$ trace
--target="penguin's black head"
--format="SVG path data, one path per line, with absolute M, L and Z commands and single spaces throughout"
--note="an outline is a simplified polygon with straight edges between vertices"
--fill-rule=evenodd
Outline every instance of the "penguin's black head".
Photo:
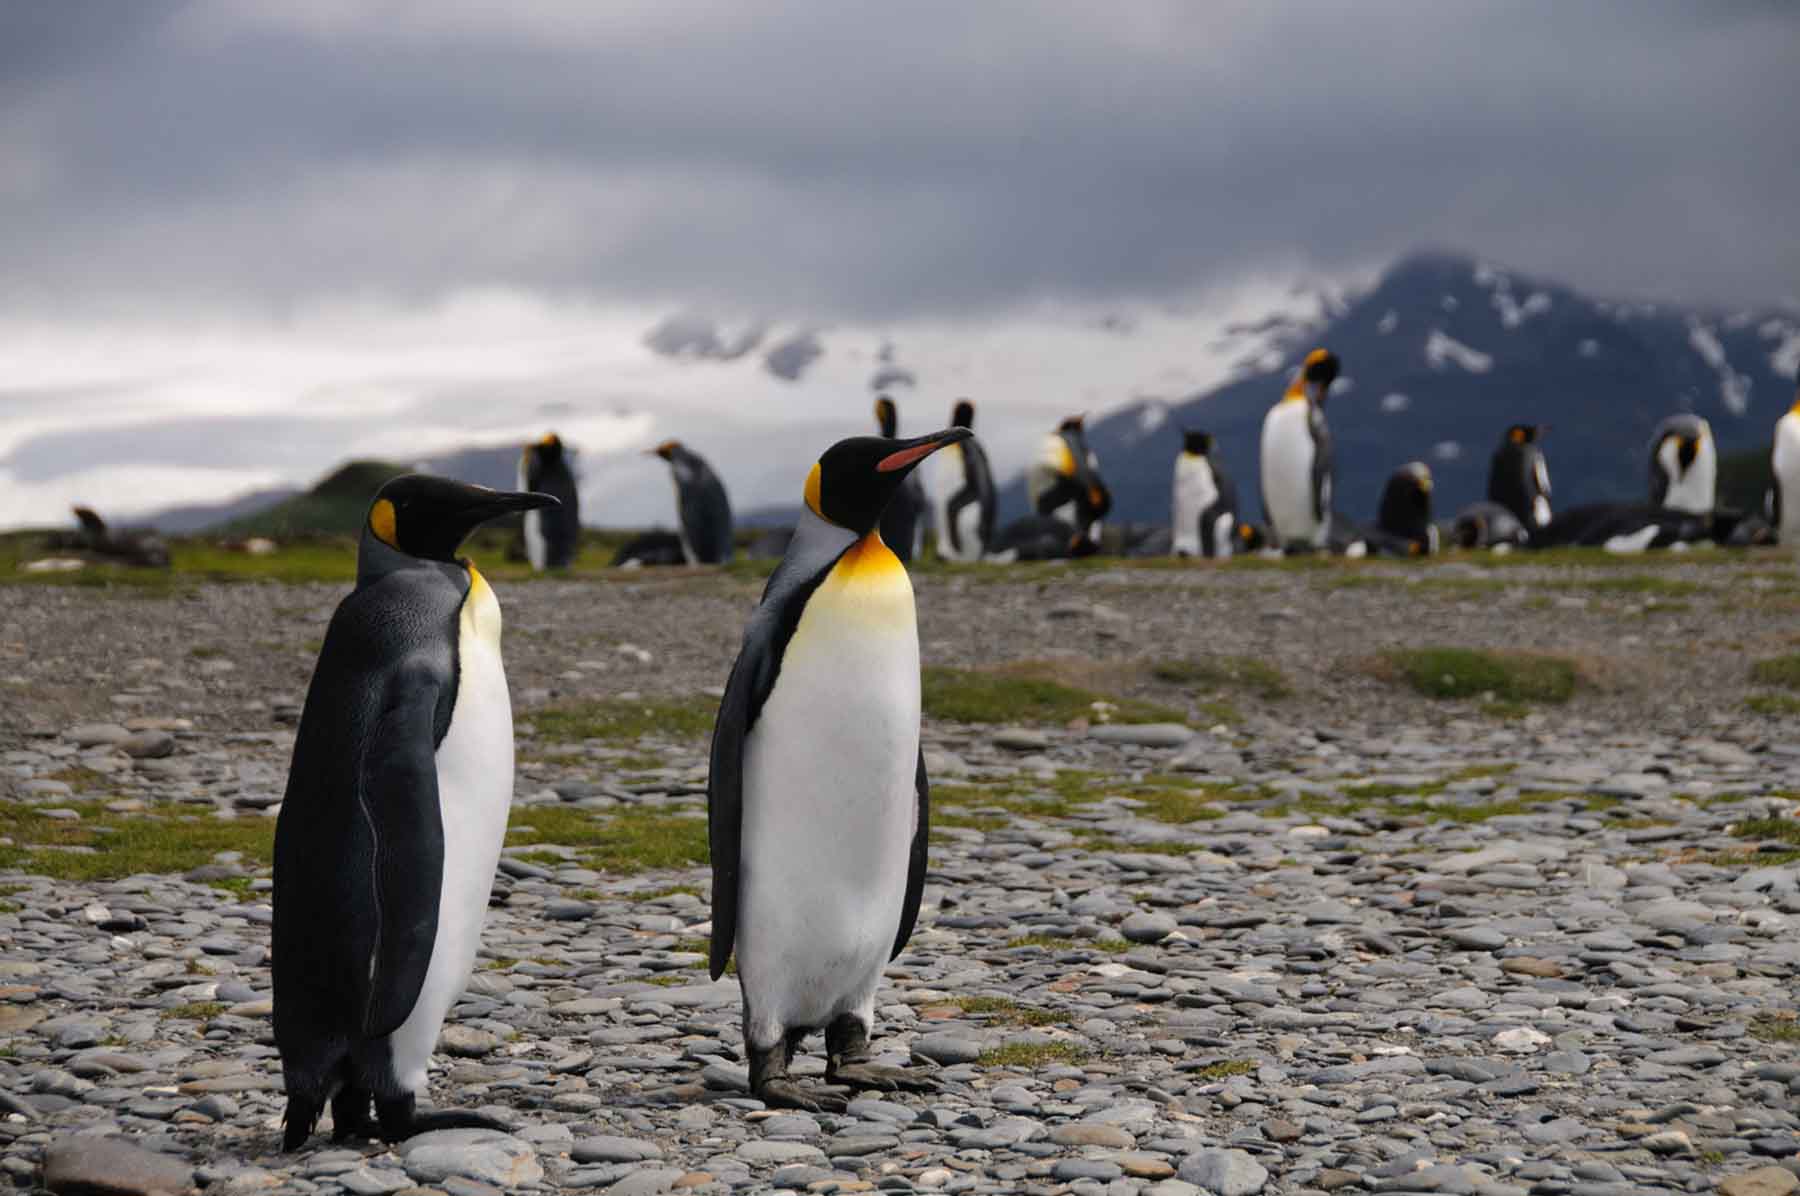
M 1085 414 L 1069 416 L 1060 422 L 1058 432 L 1064 435 L 1084 435 Z
M 842 440 L 830 447 L 813 467 L 805 483 L 804 494 L 807 507 L 820 518 L 862 536 L 875 530 L 887 505 L 916 464 L 940 448 L 971 438 L 968 429 L 952 428 L 925 436 L 906 440 L 874 437 L 855 437 Z
M 1301 371 L 1301 379 L 1307 393 L 1317 402 L 1323 402 L 1332 383 L 1340 374 L 1340 360 L 1328 350 L 1320 348 L 1310 352 L 1304 360 Z
M 955 427 L 972 429 L 974 414 L 974 408 L 972 402 L 966 399 L 961 399 L 954 405 L 951 424 Z
M 1214 439 L 1212 435 L 1206 432 L 1191 430 L 1184 430 L 1184 441 L 1183 452 L 1191 454 L 1205 456 L 1210 454 L 1214 446 Z
M 1547 430 L 1547 426 L 1539 425 L 1513 424 L 1509 428 L 1507 434 L 1507 442 L 1518 445 L 1536 444 Z
M 549 433 L 540 439 L 535 446 L 539 459 L 549 463 L 560 459 L 564 453 L 564 444 L 556 433 Z
M 649 451 L 649 455 L 655 455 L 666 461 L 672 462 L 677 454 L 683 451 L 683 447 L 678 440 L 667 440 Z
M 878 397 L 875 403 L 874 412 L 881 437 L 894 438 L 897 434 L 897 409 L 892 399 L 885 395 Z
M 561 505 L 553 496 L 539 493 L 498 491 L 437 476 L 410 474 L 397 477 L 383 485 L 371 506 L 366 523 L 366 535 L 402 553 L 420 559 L 454 562 L 459 545 L 478 525 L 510 513 Z

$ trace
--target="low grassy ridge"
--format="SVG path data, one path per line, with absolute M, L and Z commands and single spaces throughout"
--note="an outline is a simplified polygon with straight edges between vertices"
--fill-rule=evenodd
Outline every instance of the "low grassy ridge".
M 1735 838 L 1757 842 L 1759 847 L 1715 857 L 1709 862 L 1723 865 L 1760 867 L 1781 866 L 1800 861 L 1800 818 L 1763 817 L 1736 823 L 1731 830 Z
M 1186 713 L 1159 704 L 1075 686 L 1055 677 L 1058 666 L 1045 662 L 1024 662 L 988 671 L 929 666 L 923 670 L 923 712 L 930 718 L 965 723 L 1066 723 L 1078 718 L 1119 723 L 1186 722 Z
M 1576 690 L 1580 676 L 1573 660 L 1545 654 L 1442 647 L 1390 650 L 1378 659 L 1376 672 L 1396 678 L 1427 697 L 1442 699 L 1484 698 L 1504 706 L 1518 707 L 1538 703 L 1565 703 Z
M 695 867 L 709 860 L 706 818 L 658 809 L 629 809 L 601 812 L 561 806 L 539 806 L 512 810 L 507 840 L 510 845 L 540 843 L 579 848 L 582 865 L 614 875 L 629 875 L 653 870 Z M 560 863 L 561 856 L 543 855 Z
M 182 873 L 210 862 L 217 852 L 242 852 L 246 863 L 266 867 L 272 863 L 274 820 L 262 817 L 242 817 L 228 820 L 184 812 L 116 814 L 95 802 L 69 802 L 55 808 L 0 801 L 0 837 L 12 839 L 14 846 L 0 847 L 0 868 L 77 881 L 110 881 L 133 875 Z M 45 809 L 70 809 L 80 816 L 74 819 L 48 817 Z
M 705 738 L 711 734 L 718 706 L 716 699 L 705 697 L 586 700 L 549 706 L 531 711 L 520 719 L 533 727 L 536 740 L 571 745 L 589 740 L 627 742 L 651 735 L 690 740 Z
M 1276 701 L 1291 695 L 1292 690 L 1285 676 L 1278 668 L 1259 658 L 1227 655 L 1202 658 L 1154 661 L 1149 672 L 1157 680 L 1177 685 L 1242 690 L 1266 701 Z
M 1800 690 L 1800 653 L 1756 661 L 1751 667 L 1750 677 L 1753 684 L 1791 690 Z
M 1223 817 L 1219 793 L 1196 785 L 1184 778 L 1151 774 L 1133 782 L 1082 770 L 1064 770 L 1052 782 L 1009 782 L 992 785 L 941 783 L 932 786 L 933 826 L 991 830 L 1008 826 L 1017 818 L 1065 818 L 1108 797 L 1123 797 L 1139 803 L 1139 816 L 1175 826 Z

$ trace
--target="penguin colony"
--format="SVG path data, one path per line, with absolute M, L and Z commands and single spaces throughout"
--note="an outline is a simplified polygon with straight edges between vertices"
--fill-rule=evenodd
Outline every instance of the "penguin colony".
M 909 561 L 920 552 L 928 519 L 942 556 L 961 561 L 1030 559 L 1095 553 L 1111 500 L 1078 415 L 1049 435 L 1027 479 L 1034 513 L 996 531 L 993 481 L 965 399 L 948 429 L 899 440 L 897 407 L 884 396 L 874 408 L 879 435 L 839 440 L 820 457 L 800 486 L 804 507 L 747 626 L 714 723 L 707 794 L 714 909 L 708 968 L 717 981 L 735 956 L 752 1091 L 770 1106 L 842 1111 L 855 1089 L 931 1091 L 929 1071 L 875 1065 L 870 1048 L 882 969 L 907 946 L 918 914 L 928 858 L 930 790 L 921 744 L 921 660 Z M 389 480 L 374 497 L 361 530 L 355 587 L 333 613 L 307 693 L 276 831 L 273 916 L 274 1034 L 285 1078 L 284 1150 L 303 1146 L 328 1109 L 334 1137 L 397 1140 L 432 1129 L 503 1127 L 475 1111 L 418 1108 L 442 1023 L 473 968 L 513 794 L 514 746 L 497 596 L 458 547 L 481 523 L 520 513 L 527 556 L 535 570 L 567 567 L 579 537 L 576 484 L 561 441 L 552 435 L 524 449 L 515 493 L 414 474 Z M 1245 550 L 1423 555 L 1439 550 L 1428 467 L 1406 462 L 1386 483 L 1374 527 L 1357 529 L 1332 511 L 1332 450 L 1323 408 L 1339 362 L 1320 349 L 1309 354 L 1264 422 L 1261 446 L 1264 528 L 1240 518 L 1236 489 L 1205 432 L 1187 431 L 1174 469 L 1168 552 L 1223 559 Z M 1754 520 L 1715 508 L 1717 453 L 1706 421 L 1678 414 L 1659 426 L 1648 451 L 1649 502 L 1553 510 L 1541 426 L 1510 426 L 1492 457 L 1487 500 L 1458 513 L 1447 538 L 1465 549 L 1581 544 L 1628 552 L 1700 542 L 1743 543 Z M 671 466 L 681 530 L 670 539 L 636 541 L 634 562 L 720 563 L 732 556 L 731 511 L 721 481 L 700 456 L 672 440 L 652 451 Z M 1775 428 L 1766 520 L 1778 532 L 1800 531 L 1800 395 Z M 825 1084 L 803 1084 L 789 1073 L 794 1053 L 813 1032 L 825 1036 Z M 930 498 L 914 472 L 937 453 L 944 469 Z

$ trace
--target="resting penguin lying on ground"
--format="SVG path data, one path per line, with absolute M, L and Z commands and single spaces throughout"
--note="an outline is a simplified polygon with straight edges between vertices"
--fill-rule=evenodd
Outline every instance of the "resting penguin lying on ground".
M 909 440 L 866 437 L 839 441 L 814 464 L 803 489 L 805 505 L 792 542 L 749 622 L 718 713 L 711 749 L 708 801 L 713 894 L 710 972 L 716 981 L 735 952 L 752 1093 L 772 1106 L 844 1109 L 847 1095 L 839 1086 L 926 1089 L 930 1084 L 916 1071 L 873 1065 L 868 1052 L 876 992 L 885 964 L 905 947 L 917 917 L 928 859 L 928 784 L 920 742 L 920 660 L 911 581 L 877 531 L 885 507 L 920 460 L 970 435 L 962 428 Z M 825 1032 L 828 1088 L 807 1087 L 787 1075 L 792 1054 L 809 1032 Z
M 1452 545 L 1467 549 L 1491 549 L 1499 551 L 1525 546 L 1529 539 L 1529 534 L 1513 512 L 1506 507 L 1494 502 L 1473 503 L 1459 513 L 1453 522 L 1449 538 Z
M 514 762 L 510 703 L 500 650 L 501 613 L 490 587 L 457 547 L 480 524 L 509 513 L 555 506 L 551 496 L 500 492 L 436 477 L 404 474 L 381 487 L 362 528 L 356 585 L 331 618 L 304 704 L 274 842 L 273 923 L 273 1028 L 287 1097 L 283 1150 L 301 1146 L 329 1101 L 336 1138 L 376 1135 L 390 1141 L 438 1128 L 503 1126 L 472 1112 L 415 1110 L 445 1015 L 469 981 L 508 819 Z

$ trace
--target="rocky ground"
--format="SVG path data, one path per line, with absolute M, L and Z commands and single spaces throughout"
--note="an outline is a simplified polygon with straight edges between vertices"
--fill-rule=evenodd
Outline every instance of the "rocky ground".
M 771 1112 L 746 1095 L 735 983 L 705 981 L 708 875 L 701 862 L 707 695 L 723 684 L 757 580 L 690 574 L 502 586 L 521 755 L 514 826 L 477 973 L 445 1029 L 431 1099 L 493 1112 L 513 1128 L 279 1154 L 280 1076 L 269 1025 L 267 839 L 311 662 L 339 589 L 314 585 L 219 585 L 155 591 L 0 586 L 0 1167 L 21 1189 L 209 1192 L 888 1191 L 1155 1194 L 1351 1191 L 1486 1193 L 1790 1192 L 1800 1176 L 1800 739 L 1772 673 L 1752 688 L 1751 664 L 1794 650 L 1800 577 L 1778 557 L 1614 567 L 1481 566 L 1015 570 L 922 575 L 919 617 L 927 665 L 1019 668 L 1093 689 L 1108 704 L 1039 725 L 926 721 L 939 816 L 924 912 L 879 1001 L 877 1046 L 884 1060 L 930 1070 L 934 1095 L 868 1095 L 838 1115 Z M 1400 684 L 1382 652 L 1430 644 L 1537 650 L 1574 661 L 1581 683 L 1566 705 L 1435 701 Z M 1169 712 L 1147 727 L 1111 723 L 1131 701 Z

